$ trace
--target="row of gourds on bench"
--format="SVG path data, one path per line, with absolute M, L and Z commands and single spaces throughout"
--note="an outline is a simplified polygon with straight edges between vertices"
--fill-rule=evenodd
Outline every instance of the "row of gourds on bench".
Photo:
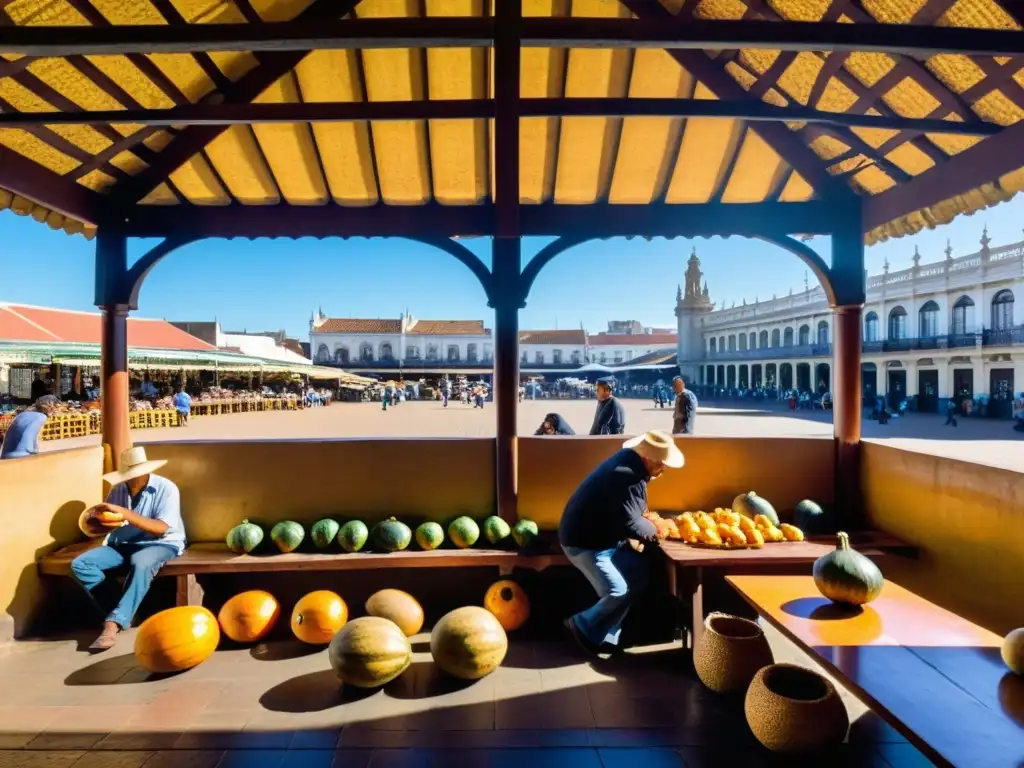
M 331 666 L 341 682 L 361 688 L 377 688 L 400 676 L 412 663 L 411 637 L 419 633 L 424 625 L 424 610 L 411 594 L 395 589 L 383 589 L 370 596 L 365 605 L 366 616 L 350 620 L 348 604 L 336 593 L 324 589 L 305 594 L 293 607 L 290 624 L 293 635 L 305 644 L 327 646 Z M 261 642 L 275 627 L 281 614 L 280 602 L 267 591 L 253 590 L 237 594 L 224 603 L 216 617 L 208 609 L 198 606 L 185 606 L 164 610 L 143 622 L 137 634 L 134 649 L 137 662 L 149 672 L 164 674 L 183 671 L 199 665 L 215 652 L 223 635 L 239 644 Z M 445 673 L 464 680 L 478 680 L 500 667 L 508 648 L 506 632 L 517 630 L 530 616 L 530 599 L 515 581 L 502 580 L 491 585 L 484 597 L 483 606 L 463 606 L 448 613 L 439 620 L 430 633 L 430 649 L 435 664 Z
M 354 553 L 369 548 L 379 552 L 395 552 L 407 549 L 414 539 L 419 548 L 425 551 L 437 549 L 445 544 L 445 529 L 437 522 L 423 522 L 413 531 L 409 526 L 393 517 L 377 522 L 371 529 L 362 520 L 350 520 L 342 524 L 331 518 L 319 520 L 310 528 L 310 539 L 316 551 L 328 551 L 337 543 L 344 552 Z M 506 547 L 511 539 L 521 550 L 535 543 L 540 531 L 535 522 L 522 518 L 513 527 L 497 515 L 484 519 L 482 526 L 469 516 L 460 516 L 451 522 L 447 529 L 448 540 L 458 548 L 471 548 L 483 537 L 491 546 Z M 265 539 L 264 528 L 248 520 L 244 520 L 227 533 L 226 542 L 229 549 L 237 554 L 253 553 Z M 270 538 L 278 551 L 284 553 L 295 551 L 303 544 L 306 534 L 302 525 L 294 521 L 280 521 L 271 528 Z

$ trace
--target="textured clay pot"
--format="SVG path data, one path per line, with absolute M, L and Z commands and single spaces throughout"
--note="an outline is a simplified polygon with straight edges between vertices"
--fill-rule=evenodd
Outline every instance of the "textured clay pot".
M 739 693 L 744 692 L 758 670 L 773 663 L 773 655 L 764 633 L 756 622 L 722 613 L 712 613 L 706 618 L 704 632 L 694 651 L 693 660 L 696 671 L 701 681 L 710 689 L 719 693 Z
M 773 752 L 792 754 L 816 752 L 840 744 L 848 733 L 849 721 L 845 706 L 831 682 L 815 672 L 792 664 L 774 664 L 758 671 L 748 689 L 745 701 L 745 714 L 751 730 L 760 743 Z

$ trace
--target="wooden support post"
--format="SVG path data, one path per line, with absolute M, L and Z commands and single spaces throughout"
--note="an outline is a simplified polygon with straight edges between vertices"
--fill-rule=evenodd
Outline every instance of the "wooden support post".
M 518 312 L 521 305 L 519 286 L 520 280 L 520 240 L 516 238 L 495 238 L 493 242 L 494 295 L 492 301 L 495 311 L 494 398 L 497 415 L 496 482 L 498 514 L 511 525 L 517 521 L 517 421 L 519 374 L 519 321 Z
M 860 450 L 862 407 L 862 383 L 861 362 L 862 340 L 862 307 L 865 297 L 864 256 L 863 237 L 858 213 L 851 225 L 832 237 L 832 281 L 836 299 L 834 310 L 834 355 L 833 390 L 835 461 L 835 502 L 840 524 L 847 530 L 862 528 L 866 524 L 860 489 Z
M 127 335 L 127 306 L 102 306 L 101 348 L 101 390 L 102 442 L 104 447 L 106 471 L 112 471 L 117 468 L 121 453 L 131 446 L 129 426 L 129 381 Z
M 202 587 L 199 583 L 195 574 L 183 574 L 176 577 L 176 606 L 202 606 L 204 591 Z

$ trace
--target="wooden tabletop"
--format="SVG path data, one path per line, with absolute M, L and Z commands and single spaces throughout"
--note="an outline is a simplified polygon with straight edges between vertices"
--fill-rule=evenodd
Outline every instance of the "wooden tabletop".
M 666 556 L 679 565 L 690 566 L 724 567 L 746 565 L 755 563 L 786 564 L 812 563 L 819 558 L 835 549 L 835 543 L 820 543 L 812 541 L 766 543 L 761 549 L 733 549 L 695 546 L 678 541 L 662 541 L 661 547 Z M 885 555 L 884 550 L 874 547 L 857 549 L 863 554 L 874 557 Z
M 242 555 L 233 554 L 223 543 L 200 544 L 189 545 L 185 553 L 164 565 L 159 574 L 165 576 L 218 573 L 336 570 L 353 570 L 383 568 L 501 566 L 540 570 L 551 565 L 565 564 L 567 560 L 562 553 L 525 554 L 520 552 L 491 549 L 442 549 L 430 551 L 408 550 L 392 553 L 291 552 L 286 554 Z M 95 543 L 83 542 L 59 550 L 43 558 L 39 563 L 40 573 L 51 575 L 70 575 L 70 562 Z
M 938 765 L 1016 768 L 1024 764 L 1024 678 L 1009 673 L 999 657 L 1000 637 L 888 581 L 880 597 L 860 610 L 839 610 L 819 594 L 810 576 L 728 576 L 726 580 L 767 620 L 799 646 L 816 656 L 840 681 Z

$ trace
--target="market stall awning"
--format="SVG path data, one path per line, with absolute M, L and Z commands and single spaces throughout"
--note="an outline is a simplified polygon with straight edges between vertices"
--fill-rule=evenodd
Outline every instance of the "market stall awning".
M 0 205 L 67 231 L 89 233 L 112 212 L 130 234 L 220 236 L 363 234 L 481 235 L 494 233 L 492 45 L 501 31 L 484 0 L 238 0 L 210 5 L 147 0 L 18 0 L 0 11 Z M 513 40 L 520 41 L 519 225 L 523 234 L 564 234 L 584 228 L 626 234 L 719 230 L 742 205 L 765 204 L 780 218 L 790 204 L 835 202 L 810 209 L 829 233 L 844 198 L 864 200 L 863 226 L 869 242 L 919 231 L 1007 199 L 1024 187 L 1024 76 L 1018 4 L 1007 0 L 874 0 L 805 3 L 792 0 L 526 0 Z
M 369 385 L 372 380 L 336 369 L 320 366 L 294 364 L 213 350 L 206 351 L 159 349 L 131 346 L 128 351 L 129 364 L 132 369 L 209 370 L 224 372 L 285 373 L 308 376 L 315 379 L 340 381 L 348 384 Z M 96 344 L 53 344 L 0 341 L 0 363 L 13 364 L 57 364 L 77 366 L 100 366 L 100 346 Z

